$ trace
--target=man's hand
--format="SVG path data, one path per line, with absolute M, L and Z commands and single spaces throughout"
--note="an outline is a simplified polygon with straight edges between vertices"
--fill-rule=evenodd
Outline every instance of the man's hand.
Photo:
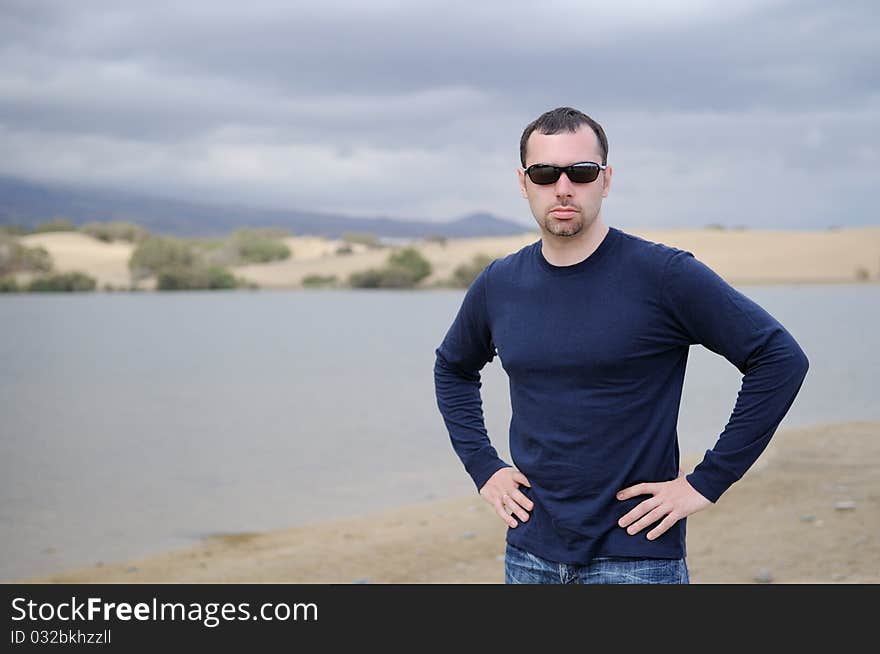
M 527 511 L 531 511 L 535 505 L 519 489 L 519 484 L 524 484 L 530 488 L 531 486 L 524 474 L 512 467 L 508 466 L 500 469 L 491 476 L 480 490 L 479 493 L 488 503 L 494 507 L 496 512 L 510 527 L 515 528 L 518 524 L 513 517 L 514 514 L 523 522 L 527 521 L 529 517 Z
M 617 499 L 623 500 L 640 495 L 649 494 L 653 496 L 644 500 L 625 515 L 618 522 L 619 526 L 627 529 L 628 534 L 633 535 L 662 518 L 662 522 L 647 534 L 648 540 L 654 540 L 665 532 L 679 520 L 709 506 L 713 503 L 695 490 L 685 478 L 683 471 L 679 470 L 679 477 L 672 481 L 651 483 L 640 483 L 617 492 Z

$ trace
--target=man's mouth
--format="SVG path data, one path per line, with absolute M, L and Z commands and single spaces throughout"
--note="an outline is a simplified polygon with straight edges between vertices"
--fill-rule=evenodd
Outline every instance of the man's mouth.
M 570 218 L 576 214 L 578 210 L 568 207 L 556 207 L 550 211 L 550 214 L 557 218 L 562 219 L 566 219 Z

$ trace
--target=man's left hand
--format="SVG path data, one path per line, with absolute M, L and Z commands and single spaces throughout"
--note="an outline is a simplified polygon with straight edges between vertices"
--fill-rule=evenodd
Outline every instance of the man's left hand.
M 684 474 L 680 469 L 678 478 L 672 481 L 649 483 L 642 483 L 623 489 L 617 493 L 617 499 L 622 500 L 641 495 L 653 495 L 640 503 L 618 521 L 619 526 L 627 529 L 628 534 L 633 535 L 662 518 L 660 524 L 647 533 L 648 540 L 654 540 L 674 525 L 677 521 L 709 506 L 713 503 L 695 490 L 685 478 Z

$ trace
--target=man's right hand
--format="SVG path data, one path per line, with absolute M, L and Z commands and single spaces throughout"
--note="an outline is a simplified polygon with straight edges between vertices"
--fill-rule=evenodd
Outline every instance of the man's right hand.
M 530 488 L 531 484 L 524 474 L 512 467 L 508 466 L 500 469 L 491 476 L 479 491 L 480 496 L 495 508 L 496 514 L 512 528 L 515 528 L 518 524 L 513 516 L 515 515 L 523 522 L 527 521 L 529 517 L 528 511 L 533 510 L 534 504 L 519 489 L 519 484 L 524 484 Z

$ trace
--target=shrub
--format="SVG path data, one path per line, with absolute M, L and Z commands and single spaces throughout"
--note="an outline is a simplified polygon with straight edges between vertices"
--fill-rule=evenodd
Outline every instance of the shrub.
M 0 235 L 0 276 L 14 272 L 49 272 L 52 268 L 52 260 L 47 250 L 41 246 L 30 248 L 22 245 L 14 238 L 8 236 Z
M 11 275 L 0 276 L 0 293 L 5 293 L 18 292 L 22 290 L 20 286 L 19 286 L 15 277 Z
M 28 233 L 28 229 L 21 225 L 15 224 L 13 225 L 4 225 L 0 226 L 0 236 L 6 235 L 13 236 L 17 236 L 24 235 Z
M 321 276 L 323 275 L 312 274 L 314 275 L 309 275 L 303 278 L 302 283 L 304 287 L 311 288 L 331 286 L 335 286 L 337 283 L 337 276 L 335 275 Z
M 454 270 L 451 281 L 451 285 L 460 288 L 468 288 L 481 271 L 494 259 L 486 254 L 476 254 L 470 263 L 460 265 Z
M 431 265 L 418 251 L 412 248 L 406 248 L 390 255 L 387 266 L 380 269 L 369 269 L 365 271 L 354 273 L 349 276 L 349 284 L 356 288 L 411 288 L 431 273 Z
M 291 236 L 288 231 L 277 228 L 249 228 L 237 230 L 224 239 L 202 239 L 194 242 L 198 250 L 204 252 L 207 259 L 212 263 L 223 266 L 256 263 L 262 263 L 289 258 L 292 253 L 288 246 L 278 239 Z
M 17 241 L 11 238 L 0 236 L 0 275 L 5 275 L 14 270 L 18 255 L 18 249 L 22 247 Z
M 167 236 L 151 236 L 140 242 L 132 254 L 128 265 L 133 277 L 137 279 L 142 279 L 166 269 L 186 268 L 192 266 L 197 262 L 197 258 L 190 244 L 176 238 Z
M 93 291 L 96 286 L 96 281 L 93 277 L 81 272 L 70 272 L 66 273 L 58 273 L 39 277 L 31 280 L 26 290 L 33 292 L 66 292 Z
M 33 229 L 33 233 L 64 231 L 75 231 L 76 228 L 72 221 L 63 217 L 56 217 L 51 220 L 40 223 Z
M 230 272 L 219 266 L 186 266 L 177 265 L 164 268 L 159 271 L 157 277 L 157 290 L 190 290 L 213 289 L 229 289 L 238 287 L 238 280 Z
M 348 280 L 348 284 L 354 288 L 381 288 L 382 269 L 374 268 L 350 274 Z
M 149 236 L 149 232 L 144 228 L 134 223 L 119 221 L 110 221 L 108 222 L 90 222 L 80 227 L 79 231 L 106 242 L 121 241 L 125 241 L 133 243 L 137 243 L 144 240 Z
M 150 236 L 141 242 L 132 254 L 129 264 L 133 276 L 137 281 L 153 274 L 157 277 L 156 286 L 158 290 L 226 289 L 239 287 L 258 288 L 258 286 L 237 278 L 229 271 L 214 261 L 207 261 L 205 256 L 201 254 L 197 246 L 203 249 L 211 244 L 183 240 L 166 236 Z
M 425 236 L 424 240 L 428 243 L 436 243 L 442 246 L 445 246 L 447 242 L 447 237 L 440 235 L 433 234 Z
M 231 241 L 241 263 L 262 263 L 290 258 L 291 254 L 289 247 L 278 239 L 284 235 L 279 236 L 279 230 L 241 229 L 233 233 Z
M 414 248 L 405 248 L 397 252 L 391 254 L 389 258 L 389 266 L 393 268 L 400 268 L 406 271 L 414 277 L 416 282 L 430 275 L 432 269 L 430 262 L 426 259 Z
M 385 268 L 376 268 L 354 273 L 349 276 L 349 284 L 355 288 L 411 288 L 417 283 L 412 274 L 401 268 L 395 268 L 387 267 Z
M 50 272 L 53 267 L 52 259 L 48 251 L 42 246 L 38 246 L 30 248 L 21 246 L 19 258 L 19 269 L 23 271 Z

